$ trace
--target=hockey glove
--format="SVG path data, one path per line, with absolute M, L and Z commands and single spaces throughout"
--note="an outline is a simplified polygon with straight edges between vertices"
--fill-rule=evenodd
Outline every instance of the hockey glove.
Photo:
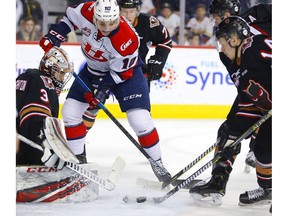
M 56 166 L 57 168 L 57 170 L 62 170 L 65 164 L 65 161 L 61 160 L 54 152 L 51 148 L 49 144 L 48 144 L 46 140 L 45 139 L 43 143 L 44 147 L 44 153 L 41 159 L 45 166 L 50 167 Z
M 153 55 L 155 56 L 151 56 L 148 60 L 147 68 L 148 78 L 149 81 L 156 80 L 160 79 L 162 76 L 162 70 L 164 66 L 165 62 L 164 63 L 164 58 L 158 55 Z
M 40 47 L 44 50 L 45 54 L 47 52 L 54 46 L 60 47 L 61 43 L 65 41 L 66 37 L 62 35 L 58 30 L 57 32 L 57 27 L 56 27 L 52 25 L 53 29 L 50 28 L 49 32 L 44 36 L 42 38 L 39 43 Z M 60 28 L 59 30 L 61 31 Z
M 95 107 L 96 105 L 97 107 L 98 101 L 94 96 L 93 93 L 89 92 L 85 92 L 87 93 L 84 93 L 84 97 L 87 103 L 89 103 L 89 109 L 94 109 Z
M 233 132 L 229 129 L 229 126 L 226 121 L 220 126 L 220 127 L 218 131 L 217 142 L 218 151 L 226 158 L 228 159 L 240 153 L 241 144 L 239 144 L 235 146 L 231 146 L 237 138 L 237 134 Z

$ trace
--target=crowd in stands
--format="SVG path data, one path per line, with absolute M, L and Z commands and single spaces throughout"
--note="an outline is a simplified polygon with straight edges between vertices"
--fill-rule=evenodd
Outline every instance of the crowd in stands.
M 215 46 L 213 28 L 210 22 L 209 13 L 209 5 L 212 0 L 186 0 L 185 11 L 185 20 L 184 45 L 187 46 Z M 179 44 L 179 36 L 180 16 L 179 12 L 180 0 L 140 0 L 140 12 L 148 13 L 158 18 L 168 30 L 175 46 Z M 23 11 L 22 16 L 18 24 L 16 35 L 16 40 L 27 41 L 38 41 L 42 35 L 43 13 L 40 2 L 42 0 L 21 0 L 23 4 Z M 239 0 L 241 3 L 241 11 L 245 11 L 252 6 L 258 3 L 271 3 L 271 0 Z M 85 2 L 92 1 L 94 0 L 66 0 L 68 6 L 74 5 Z M 77 38 L 74 32 L 68 36 L 67 42 L 77 42 Z M 62 16 L 58 16 L 55 21 L 55 23 L 59 22 Z

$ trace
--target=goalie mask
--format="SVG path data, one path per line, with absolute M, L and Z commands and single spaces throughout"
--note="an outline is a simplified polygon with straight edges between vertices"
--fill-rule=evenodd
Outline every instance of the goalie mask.
M 45 53 L 40 62 L 39 69 L 40 71 L 44 72 L 49 76 L 50 76 L 56 89 L 58 96 L 65 85 L 70 79 L 74 70 L 74 66 L 67 53 L 62 49 L 58 47 L 53 47 L 46 53 Z

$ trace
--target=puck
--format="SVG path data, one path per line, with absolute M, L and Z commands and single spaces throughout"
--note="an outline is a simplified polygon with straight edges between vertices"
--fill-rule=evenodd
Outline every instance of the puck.
M 147 201 L 147 198 L 145 197 L 138 197 L 136 200 L 137 203 L 142 203 Z

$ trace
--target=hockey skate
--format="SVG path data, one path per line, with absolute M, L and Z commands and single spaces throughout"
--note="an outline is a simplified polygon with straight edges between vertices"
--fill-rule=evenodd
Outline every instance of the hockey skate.
M 260 188 L 251 191 L 247 191 L 239 196 L 239 204 L 240 206 L 251 205 L 260 205 L 271 204 L 272 200 L 272 189 L 266 189 L 259 187 Z
M 250 151 L 248 152 L 245 160 L 245 165 L 246 163 L 245 170 L 244 168 L 245 173 L 249 173 L 251 169 L 251 167 L 254 168 L 256 167 L 256 159 L 253 151 L 252 150 L 248 150 Z
M 155 175 L 161 183 L 162 182 L 167 182 L 171 180 L 171 176 L 170 174 L 164 166 L 162 162 L 162 161 L 161 157 L 159 160 L 155 161 L 157 164 L 161 169 L 161 170 L 152 163 L 150 163 L 153 171 Z
M 87 164 L 86 151 L 86 143 L 84 146 L 84 150 L 81 154 L 75 155 L 78 160 L 79 160 L 79 164 Z
M 226 186 L 228 179 L 229 178 L 224 175 L 212 175 L 211 179 L 208 182 L 204 180 L 205 181 L 200 182 L 190 189 L 189 192 L 193 200 L 199 203 L 208 203 L 214 205 L 220 206 L 222 203 L 222 198 L 225 194 L 226 190 Z

